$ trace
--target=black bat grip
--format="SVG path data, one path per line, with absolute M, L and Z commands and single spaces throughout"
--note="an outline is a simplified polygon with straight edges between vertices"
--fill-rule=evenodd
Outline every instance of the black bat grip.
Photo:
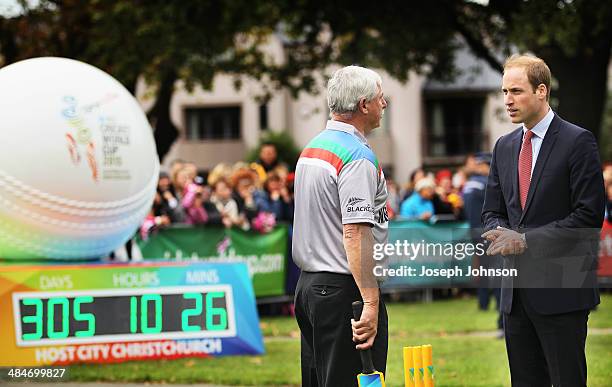
M 375 370 L 373 363 L 370 348 L 365 350 L 360 350 L 360 356 L 364 374 L 372 374 Z M 352 303 L 353 316 L 355 321 L 359 321 L 362 313 L 363 307 L 363 301 L 356 301 Z

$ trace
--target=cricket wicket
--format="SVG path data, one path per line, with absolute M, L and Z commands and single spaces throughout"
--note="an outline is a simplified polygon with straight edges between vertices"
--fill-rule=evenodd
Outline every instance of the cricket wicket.
M 403 347 L 404 365 L 405 387 L 434 387 L 434 370 L 431 345 L 421 345 L 423 346 Z

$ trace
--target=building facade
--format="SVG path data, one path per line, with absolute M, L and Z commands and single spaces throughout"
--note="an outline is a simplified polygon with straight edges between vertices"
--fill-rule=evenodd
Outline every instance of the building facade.
M 463 49 L 456 54 L 456 64 L 461 73 L 452 83 L 440 83 L 412 73 L 406 83 L 401 83 L 382 71 L 383 88 L 389 104 L 381 126 L 368 138 L 383 167 L 390 168 L 396 181 L 405 182 L 413 169 L 422 166 L 432 169 L 462 164 L 467 153 L 491 150 L 497 138 L 514 128 L 506 116 L 501 89 L 501 75 Z M 243 160 L 248 150 L 256 146 L 263 130 L 288 131 L 301 148 L 323 128 L 329 115 L 323 80 L 318 95 L 300 93 L 296 99 L 286 90 L 278 90 L 266 104 L 260 103 L 256 97 L 263 94 L 262 84 L 246 78 L 240 91 L 234 88 L 232 76 L 218 74 L 215 78 L 213 90 L 207 91 L 197 87 L 191 94 L 178 82 L 171 103 L 171 117 L 180 134 L 162 163 L 167 167 L 176 158 L 193 161 L 199 168 L 208 169 L 221 162 L 230 163 Z M 283 55 L 280 43 L 271 47 L 277 55 Z M 331 68 L 319 74 L 321 80 L 335 69 Z M 139 99 L 145 108 L 152 103 L 141 96 Z

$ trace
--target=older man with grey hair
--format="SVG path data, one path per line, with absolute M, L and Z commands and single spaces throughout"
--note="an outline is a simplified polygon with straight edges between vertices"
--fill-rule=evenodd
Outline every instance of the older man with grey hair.
M 295 181 L 295 209 L 293 243 L 293 259 L 302 270 L 295 294 L 295 312 L 301 335 L 302 386 L 333 387 L 356 386 L 356 375 L 362 370 L 358 350 L 371 348 L 375 369 L 385 372 L 388 340 L 387 315 L 374 274 L 373 244 L 387 242 L 388 217 L 386 208 L 387 190 L 384 175 L 377 159 L 367 142 L 366 135 L 379 126 L 387 104 L 384 98 L 380 76 L 374 71 L 359 66 L 348 66 L 336 71 L 328 83 L 328 104 L 332 115 L 325 129 L 309 142 L 301 154 L 297 165 Z M 363 300 L 364 307 L 360 321 L 352 321 L 352 301 Z

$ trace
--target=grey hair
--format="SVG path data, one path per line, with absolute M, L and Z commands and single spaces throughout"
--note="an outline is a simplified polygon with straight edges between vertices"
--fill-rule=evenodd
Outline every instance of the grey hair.
M 378 89 L 382 84 L 381 76 L 374 71 L 363 67 L 355 66 L 347 66 L 334 72 L 327 85 L 327 100 L 330 113 L 342 115 L 351 115 L 357 110 L 359 101 L 364 98 L 368 102 L 375 98 L 378 93 Z

